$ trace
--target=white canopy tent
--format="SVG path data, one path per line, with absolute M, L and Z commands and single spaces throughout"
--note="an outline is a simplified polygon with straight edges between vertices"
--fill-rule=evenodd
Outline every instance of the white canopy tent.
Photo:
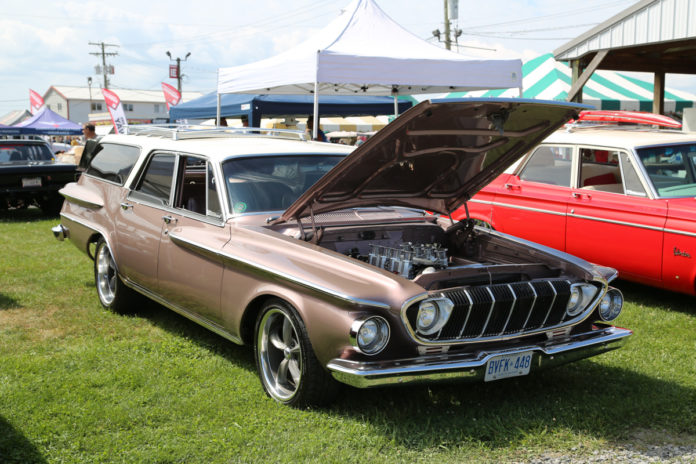
M 391 95 L 395 98 L 401 94 L 406 95 L 518 87 L 522 85 L 521 60 L 474 60 L 429 43 L 412 34 L 388 17 L 373 0 L 354 0 L 339 16 L 313 37 L 284 53 L 254 63 L 218 69 L 218 121 L 220 94 L 228 93 L 289 94 L 314 93 L 314 120 L 318 121 L 318 94 L 352 95 Z

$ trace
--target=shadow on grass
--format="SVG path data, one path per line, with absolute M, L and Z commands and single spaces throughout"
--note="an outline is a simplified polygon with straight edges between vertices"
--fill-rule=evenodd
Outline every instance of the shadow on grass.
M 0 293 L 0 310 L 3 310 L 20 308 L 21 306 L 17 300 L 2 293 Z
M 54 219 L 59 220 L 61 217 L 57 214 L 53 215 L 44 213 L 42 210 L 36 207 L 27 207 L 29 208 L 0 210 L 0 223 L 5 222 L 32 222 L 41 221 L 49 219 Z
M 668 307 L 669 309 L 689 314 L 696 314 L 694 308 L 695 296 L 668 291 L 657 288 L 623 280 L 617 280 L 611 284 L 620 289 L 624 295 L 625 300 L 647 306 L 662 307 Z
M 370 390 L 344 389 L 344 394 L 332 409 L 332 413 L 369 423 L 380 433 L 403 446 L 415 449 L 457 446 L 464 443 L 475 443 L 493 448 L 505 448 L 512 444 L 538 441 L 544 435 L 556 432 L 565 437 L 568 433 L 623 442 L 637 429 L 661 430 L 675 435 L 691 429 L 696 418 L 696 387 L 690 388 L 640 374 L 625 368 L 608 368 L 587 359 L 554 369 L 536 373 L 526 377 L 490 383 L 433 385 L 426 387 L 385 388 Z
M 0 415 L 0 461 L 4 464 L 9 464 L 13 463 L 22 464 L 44 463 L 47 462 L 32 443 L 3 418 Z
M 243 368 L 255 371 L 255 362 L 253 356 L 253 351 L 250 347 L 238 345 L 167 308 L 149 300 L 143 300 L 142 304 L 134 311 L 124 317 L 143 317 L 162 329 L 190 340 L 206 350 L 219 355 Z

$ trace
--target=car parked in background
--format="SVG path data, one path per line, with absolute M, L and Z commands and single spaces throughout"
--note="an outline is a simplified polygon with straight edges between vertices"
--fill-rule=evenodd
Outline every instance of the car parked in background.
M 339 382 L 359 387 L 453 380 L 491 381 L 517 376 L 618 348 L 632 332 L 607 323 L 617 317 L 624 301 L 619 291 L 609 286 L 617 273 L 552 249 L 443 217 L 580 109 L 574 104 L 545 104 L 513 99 L 424 102 L 409 110 L 354 151 L 348 146 L 306 141 L 302 133 L 245 128 L 201 131 L 141 127 L 138 135 L 105 136 L 83 160 L 88 165 L 80 180 L 60 190 L 66 199 L 54 236 L 69 239 L 93 260 L 97 291 L 101 305 L 118 311 L 133 309 L 136 295 L 145 295 L 236 343 L 253 345 L 260 382 L 269 396 L 282 403 L 299 406 L 327 403 L 334 397 Z
M 489 224 L 496 230 L 511 234 L 573 254 L 592 262 L 616 268 L 622 278 L 670 290 L 695 295 L 696 288 L 696 134 L 645 126 L 597 125 L 589 126 L 571 124 L 567 128 L 556 131 L 523 158 L 516 168 L 502 174 L 473 197 L 467 204 L 471 217 Z M 458 219 L 466 216 L 466 208 L 462 207 L 453 215 Z
M 63 203 L 63 198 L 58 192 L 65 184 L 76 180 L 78 174 L 76 165 L 57 162 L 48 143 L 40 139 L 9 139 L 0 139 L 0 210 L 11 208 L 24 208 L 34 205 L 39 207 L 47 214 L 57 215 Z

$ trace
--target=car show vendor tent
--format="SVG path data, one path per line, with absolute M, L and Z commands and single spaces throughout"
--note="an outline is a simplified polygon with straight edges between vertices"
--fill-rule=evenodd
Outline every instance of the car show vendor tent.
M 582 103 L 593 105 L 598 109 L 609 110 L 652 111 L 653 99 L 653 83 L 645 81 L 619 72 L 604 70 L 597 70 L 583 87 Z M 566 101 L 572 83 L 571 68 L 567 63 L 556 61 L 553 55 L 549 53 L 526 62 L 522 65 L 523 79 L 523 98 Z M 696 95 L 682 91 L 667 89 L 665 93 L 665 113 L 681 112 L 685 108 L 695 106 Z M 517 95 L 516 88 L 484 91 L 448 93 L 445 97 L 512 97 Z
M 12 126 L 8 126 L 0 123 L 0 136 L 12 136 L 16 135 L 35 134 L 36 132 L 32 129 Z
M 300 95 L 264 95 L 242 94 L 226 94 L 221 96 L 220 103 L 220 117 L 236 117 L 247 114 L 252 127 L 260 127 L 261 118 L 292 115 L 309 115 L 313 113 L 313 96 L 308 94 Z M 390 114 L 393 110 L 393 103 L 391 97 L 368 97 L 323 95 L 318 99 L 322 115 L 333 116 L 357 116 Z M 171 121 L 215 118 L 217 114 L 217 94 L 213 92 L 188 102 L 171 107 L 169 112 Z M 412 102 L 408 100 L 399 100 L 399 112 L 405 111 L 412 106 Z
M 233 67 L 219 68 L 217 93 L 290 94 L 369 95 L 393 96 L 404 95 L 499 88 L 521 87 L 521 60 L 475 60 L 439 47 L 424 40 L 407 31 L 385 14 L 373 0 L 354 0 L 340 15 L 314 36 L 293 48 L 273 57 L 256 62 Z M 319 100 L 315 97 L 313 115 L 317 120 Z
M 35 134 L 56 135 L 82 135 L 82 127 L 78 124 L 64 118 L 46 107 L 44 107 L 30 118 L 23 121 L 14 126 L 16 128 L 24 128 L 33 129 Z

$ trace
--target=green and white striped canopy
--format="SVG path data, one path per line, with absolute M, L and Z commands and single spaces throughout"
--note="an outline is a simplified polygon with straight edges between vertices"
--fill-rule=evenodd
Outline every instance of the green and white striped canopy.
M 583 103 L 593 105 L 598 109 L 611 110 L 652 111 L 653 95 L 653 83 L 645 81 L 620 73 L 612 71 L 597 70 L 583 87 Z M 523 64 L 523 98 L 565 101 L 571 86 L 571 68 L 566 62 L 558 62 L 550 53 L 538 57 Z M 665 113 L 677 112 L 681 113 L 684 108 L 696 106 L 696 95 L 683 91 L 666 89 L 665 94 Z M 519 96 L 519 88 L 452 93 L 441 96 L 448 98 L 467 97 L 486 97 L 513 98 Z

